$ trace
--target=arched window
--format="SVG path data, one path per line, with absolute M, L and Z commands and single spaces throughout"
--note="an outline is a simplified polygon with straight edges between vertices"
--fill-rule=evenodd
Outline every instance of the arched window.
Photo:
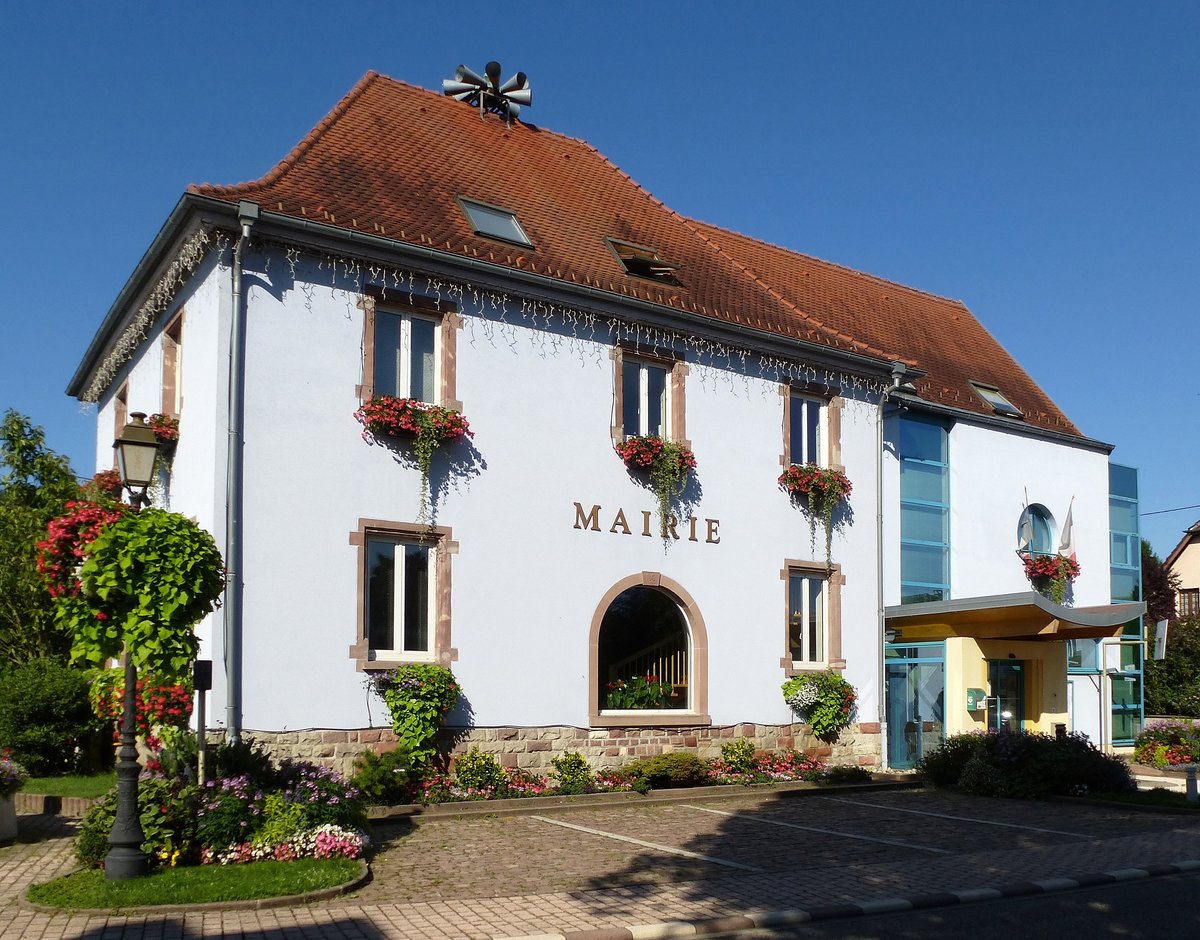
M 624 590 L 611 602 L 602 620 L 598 644 L 600 699 L 601 709 L 687 708 L 690 682 L 689 657 L 690 638 L 686 621 L 676 602 L 656 587 L 636 586 Z
M 645 572 L 619 580 L 602 598 L 593 616 L 589 646 L 590 677 L 589 708 L 590 721 L 593 727 L 701 725 L 709 724 L 707 680 L 708 641 L 705 625 L 693 599 L 680 585 L 656 572 Z
M 1055 551 L 1053 540 L 1053 518 L 1047 509 L 1039 504 L 1029 504 L 1022 513 L 1018 525 L 1018 550 L 1036 555 L 1052 555 Z

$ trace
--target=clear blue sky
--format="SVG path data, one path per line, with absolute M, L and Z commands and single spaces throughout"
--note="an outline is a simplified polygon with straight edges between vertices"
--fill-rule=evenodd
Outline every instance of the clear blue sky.
M 101 319 L 188 182 L 238 182 L 264 174 L 369 69 L 433 89 L 461 62 L 479 70 L 490 58 L 529 74 L 534 94 L 531 122 L 589 141 L 668 205 L 685 214 L 949 297 L 962 299 L 1087 435 L 1116 444 L 1114 459 L 1140 468 L 1143 512 L 1200 504 L 1200 384 L 1196 306 L 1200 217 L 1200 5 L 1192 3 L 729 2 L 481 3 L 216 3 L 5 4 L 0 20 L 0 188 L 7 217 L 0 231 L 0 403 L 29 415 L 82 474 L 92 470 L 94 422 L 62 391 Z M 1165 555 L 1200 509 L 1143 517 L 1143 534 Z

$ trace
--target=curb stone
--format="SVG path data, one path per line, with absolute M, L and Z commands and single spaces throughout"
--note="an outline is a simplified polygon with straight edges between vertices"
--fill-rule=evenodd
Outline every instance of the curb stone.
M 793 909 L 692 921 L 671 921 L 661 923 L 504 937 L 503 940 L 674 940 L 684 938 L 722 935 L 742 930 L 782 927 L 803 923 L 877 914 L 953 906 L 984 901 L 1053 893 L 1147 878 L 1200 871 L 1200 858 L 1175 862 L 1085 875 L 1074 878 L 1051 878 L 992 887 L 816 906 L 808 909 Z
M 20 906 L 44 913 L 56 914 L 66 912 L 82 914 L 143 914 L 256 910 L 293 906 L 301 906 L 328 900 L 361 888 L 371 880 L 370 863 L 358 858 L 359 873 L 348 882 L 327 888 L 310 891 L 299 894 L 235 901 L 140 906 L 116 908 L 63 908 L 40 904 L 29 900 L 24 892 L 19 899 Z

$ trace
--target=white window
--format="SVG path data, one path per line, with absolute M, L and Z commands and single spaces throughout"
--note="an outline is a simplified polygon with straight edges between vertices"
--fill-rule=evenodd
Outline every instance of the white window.
M 373 391 L 375 395 L 390 395 L 399 398 L 414 399 L 433 404 L 437 402 L 439 381 L 437 348 L 438 338 L 438 324 L 434 319 L 411 313 L 400 313 L 379 309 L 374 313 L 374 346 Z
M 434 658 L 435 584 L 436 551 L 431 545 L 380 537 L 369 537 L 366 542 L 365 604 L 364 619 L 369 649 L 374 659 L 430 659 Z
M 788 634 L 789 652 L 793 664 L 817 664 L 826 662 L 826 644 L 828 617 L 828 577 L 812 571 L 791 569 L 788 578 Z
M 654 435 L 669 438 L 671 370 L 668 365 L 625 357 L 622 363 L 622 423 L 625 436 Z
M 825 444 L 827 434 L 826 401 L 792 391 L 789 402 L 788 439 L 788 462 L 792 464 L 815 464 L 825 467 L 829 458 Z

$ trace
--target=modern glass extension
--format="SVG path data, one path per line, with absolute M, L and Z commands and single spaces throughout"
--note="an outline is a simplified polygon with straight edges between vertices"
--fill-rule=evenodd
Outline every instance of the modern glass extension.
M 946 600 L 950 599 L 950 582 L 948 429 L 937 419 L 903 415 L 899 424 L 900 489 L 901 505 L 901 604 Z
M 945 737 L 945 644 L 941 642 L 904 644 L 887 644 L 885 648 L 885 665 L 888 767 L 906 770 L 914 767 L 920 758 L 943 742 Z
M 1141 601 L 1141 550 L 1138 517 L 1139 511 L 1137 470 L 1131 467 L 1111 463 L 1109 468 L 1110 554 L 1111 595 L 1113 602 Z M 1105 666 L 1109 676 L 1111 704 L 1111 740 L 1114 745 L 1132 745 L 1144 722 L 1143 683 L 1143 623 L 1140 617 L 1126 624 L 1117 648 L 1107 648 Z

